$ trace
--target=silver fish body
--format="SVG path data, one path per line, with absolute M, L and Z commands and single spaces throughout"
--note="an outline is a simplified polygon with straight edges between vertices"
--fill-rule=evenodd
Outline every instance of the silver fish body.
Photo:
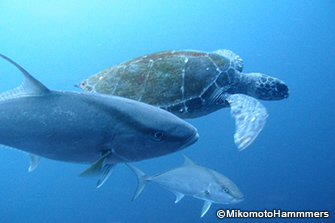
M 131 164 L 127 164 L 138 177 L 139 185 L 137 190 L 134 195 L 133 200 L 142 192 L 147 182 L 153 182 L 171 191 L 176 195 L 176 199 L 175 203 L 179 202 L 185 195 L 191 196 L 205 201 L 201 214 L 201 218 L 207 213 L 212 203 L 227 204 L 234 204 L 243 201 L 244 197 L 238 187 L 229 179 L 223 175 L 211 169 L 194 164 L 190 159 L 184 156 L 185 160 L 183 166 L 178 167 L 150 177 Z
M 12 60 L 0 54 L 0 56 L 13 64 L 22 71 L 25 78 L 23 84 L 19 87 L 0 94 L 0 144 L 30 153 L 32 164 L 31 169 L 35 169 L 40 157 L 44 157 L 62 161 L 78 163 L 92 163 L 96 162 L 94 168 L 90 170 L 89 174 L 103 175 L 99 187 L 106 180 L 116 163 L 129 162 L 152 158 L 168 154 L 184 148 L 194 143 L 198 138 L 197 130 L 193 126 L 163 110 L 147 104 L 119 97 L 95 94 L 59 91 L 52 91 L 47 88 Z
M 164 111 L 152 106 L 122 98 L 93 94 L 51 91 L 43 95 L 22 97 L 0 102 L 0 143 L 4 145 L 52 159 L 78 163 L 92 163 L 99 159 L 103 151 L 113 150 L 107 158 L 111 162 L 131 162 L 156 157 L 180 150 L 195 140 L 197 134 L 194 128 Z M 155 134 L 167 134 L 163 140 L 155 139 Z

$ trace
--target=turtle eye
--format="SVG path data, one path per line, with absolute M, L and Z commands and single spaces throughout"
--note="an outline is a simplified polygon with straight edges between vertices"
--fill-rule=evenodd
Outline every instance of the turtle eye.
M 165 133 L 161 131 L 158 131 L 153 134 L 153 139 L 156 141 L 162 141 L 166 136 L 166 134 Z
M 83 80 L 80 84 L 80 86 L 84 87 L 85 86 L 85 82 Z

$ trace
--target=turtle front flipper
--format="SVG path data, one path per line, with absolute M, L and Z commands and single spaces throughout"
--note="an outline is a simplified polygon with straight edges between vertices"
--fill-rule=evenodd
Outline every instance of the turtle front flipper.
M 236 145 L 240 151 L 243 150 L 251 144 L 255 139 L 259 133 L 263 128 L 265 124 L 268 114 L 265 107 L 259 102 L 255 99 L 246 95 L 240 94 L 233 94 L 228 96 L 226 100 L 230 103 L 231 109 L 231 114 L 235 119 L 236 131 L 234 135 L 234 140 Z

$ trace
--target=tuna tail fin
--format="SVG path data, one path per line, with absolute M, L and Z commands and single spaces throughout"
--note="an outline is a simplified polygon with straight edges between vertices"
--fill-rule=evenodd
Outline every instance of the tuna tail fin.
M 133 196 L 132 201 L 136 199 L 143 190 L 145 187 L 147 183 L 150 179 L 150 176 L 147 175 L 139 169 L 132 165 L 127 163 L 126 165 L 136 174 L 138 181 L 138 186 L 136 191 L 134 195 Z

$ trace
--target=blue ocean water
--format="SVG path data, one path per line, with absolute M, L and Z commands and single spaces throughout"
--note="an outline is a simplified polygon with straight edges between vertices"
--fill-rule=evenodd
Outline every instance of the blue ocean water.
M 35 172 L 27 173 L 29 162 L 26 154 L 0 147 L 0 222 L 46 222 L 50 223 L 63 222 L 103 223 L 130 222 L 255 222 L 334 222 L 335 208 L 335 170 L 334 166 L 335 122 L 334 86 L 335 56 L 335 2 L 324 0 L 269 1 L 258 0 L 168 1 L 138 0 L 110 1 L 65 0 L 33 1 L 0 1 L 0 53 L 12 58 L 48 87 L 52 89 L 78 91 L 74 85 L 83 79 L 115 64 L 146 54 L 164 50 L 179 49 L 192 49 L 208 51 L 225 48 L 239 54 L 244 61 L 244 72 L 259 72 L 280 78 L 290 86 L 290 98 L 280 101 L 261 101 L 270 114 L 265 127 L 253 144 L 244 151 L 238 152 L 233 142 L 234 122 L 230 115 L 230 109 L 223 109 L 207 116 L 187 121 L 198 128 L 200 136 L 198 142 L 181 152 L 188 156 L 197 164 L 211 168 L 225 175 L 237 184 L 246 198 L 241 204 L 229 205 L 214 204 L 204 218 L 199 217 L 204 202 L 187 196 L 176 205 L 174 194 L 150 183 L 134 202 L 130 200 L 137 187 L 136 176 L 124 165 L 118 165 L 109 180 L 99 189 L 95 188 L 96 178 L 81 178 L 77 175 L 88 166 L 43 159 Z M 330 211 L 329 219 L 217 219 L 216 210 L 226 208 L 257 211 L 278 209 L 290 211 Z M 137 167 L 151 175 L 181 165 L 183 160 L 179 153 L 136 163 Z M 0 92 L 19 86 L 23 78 L 19 71 L 7 62 L 0 60 Z

